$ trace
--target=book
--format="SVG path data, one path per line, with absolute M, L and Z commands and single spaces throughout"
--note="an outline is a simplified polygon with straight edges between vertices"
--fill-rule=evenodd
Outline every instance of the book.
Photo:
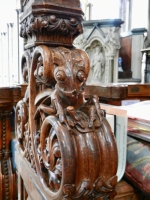
M 105 116 L 108 122 L 111 127 L 113 133 L 115 134 L 116 126 L 116 115 L 106 113 L 106 116 Z
M 150 108 L 150 101 L 148 100 L 146 101 L 144 101 L 130 105 L 126 107 L 122 107 L 127 110 L 128 122 L 128 135 L 132 136 L 133 137 L 141 139 L 146 141 L 150 141 L 150 116 L 149 112 Z
M 140 121 L 150 122 L 150 115 L 148 111 L 150 110 L 150 102 L 149 100 L 145 100 L 147 101 L 144 101 L 132 104 L 133 105 L 125 106 L 119 106 L 123 109 L 127 110 L 127 116 L 131 118 L 135 118 L 139 120 Z
M 132 137 L 140 139 L 147 142 L 150 142 L 150 133 L 145 133 L 141 132 L 141 133 L 134 131 L 128 130 L 127 134 L 130 136 L 132 136 Z
M 145 133 L 150 134 L 150 122 L 142 120 L 136 118 L 128 117 L 128 131 L 131 131 L 141 133 Z
M 101 107 L 101 108 L 105 110 L 106 112 L 106 118 L 108 121 L 112 129 L 112 132 L 114 129 L 114 134 L 116 138 L 116 142 L 118 151 L 118 168 L 117 172 L 118 180 L 119 182 L 121 180 L 124 174 L 126 165 L 126 159 L 127 141 L 127 110 L 122 108 L 120 107 L 122 106 L 114 106 L 107 104 L 100 103 Z M 110 119 L 110 115 L 111 117 L 111 122 Z

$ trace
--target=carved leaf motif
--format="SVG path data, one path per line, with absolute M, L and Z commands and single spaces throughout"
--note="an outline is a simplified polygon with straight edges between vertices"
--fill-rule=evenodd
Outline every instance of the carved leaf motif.
M 61 32 L 62 34 L 75 36 L 83 31 L 82 28 L 81 22 L 80 22 L 73 18 L 69 19 L 64 19 L 58 18 L 54 15 L 49 16 L 37 17 L 33 17 L 31 14 L 29 17 L 22 22 L 20 33 L 20 36 L 25 38 L 32 37 L 32 35 L 35 35 L 44 34 L 44 29 L 49 34 L 53 33 L 54 31 L 57 32 Z
M 35 171 L 35 163 L 34 156 L 32 148 L 31 137 L 29 130 L 29 125 L 28 112 L 28 108 L 29 98 L 28 87 L 23 100 L 19 101 L 16 107 L 16 136 L 18 140 L 20 148 L 20 151 L 23 157 L 27 157 L 26 158 L 31 165 L 31 166 Z
M 68 184 L 64 185 L 63 189 L 64 193 L 65 194 L 64 199 L 69 199 L 74 196 L 76 190 L 75 185 L 68 185 L 70 184 L 66 185 Z
M 21 142 L 24 137 L 24 135 L 27 130 L 28 115 L 28 111 L 26 105 L 23 101 L 20 101 L 17 106 L 17 110 L 16 108 L 17 114 L 17 122 L 16 126 L 17 130 L 16 131 L 18 140 Z
M 62 166 L 61 155 L 58 141 L 56 138 L 55 132 L 52 128 L 52 130 L 50 130 L 50 135 L 47 135 L 49 136 L 44 139 L 45 143 L 41 142 L 40 137 L 40 130 L 38 133 L 36 137 L 36 145 L 38 153 L 39 162 L 40 162 L 42 176 L 45 177 L 44 180 L 48 188 L 49 187 L 50 187 L 52 191 L 59 190 L 61 182 L 62 172 Z
M 115 187 L 117 183 L 117 176 L 114 176 L 113 178 L 112 176 L 108 182 L 106 182 L 100 177 L 96 180 L 94 185 L 94 189 L 98 194 L 98 195 L 100 194 L 104 196 L 107 195 L 114 195 L 115 193 Z
M 83 196 L 89 199 L 93 200 L 99 198 L 97 197 L 106 198 L 110 197 L 110 199 L 113 199 L 116 194 L 115 187 L 112 185 L 108 185 L 110 184 L 105 183 L 101 177 L 99 177 L 95 182 L 93 186 L 91 185 L 90 180 L 84 180 L 82 181 L 78 190 L 77 192 L 77 188 L 74 186 L 76 185 L 64 185 L 64 186 L 63 190 L 66 195 L 64 196 L 64 200 L 77 199 Z M 115 176 L 116 177 L 112 177 L 109 182 L 113 181 L 116 184 L 117 177 Z
M 29 51 L 25 51 L 22 56 L 21 65 L 22 71 L 22 75 L 24 83 L 28 83 L 29 82 L 29 78 L 30 74 L 29 75 L 31 60 L 31 58 L 28 52 Z
M 38 81 L 43 81 L 44 77 L 44 72 L 43 61 L 42 56 L 39 56 L 38 58 L 37 67 L 34 72 L 34 74 Z

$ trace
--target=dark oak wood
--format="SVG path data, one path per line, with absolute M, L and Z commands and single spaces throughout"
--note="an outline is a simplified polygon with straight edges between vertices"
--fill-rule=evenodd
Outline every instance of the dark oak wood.
M 85 98 L 89 98 L 91 96 L 89 95 L 97 94 L 99 97 L 100 101 L 111 101 L 118 100 L 118 101 L 122 100 L 126 98 L 128 93 L 128 85 L 124 84 L 103 84 L 99 85 L 86 85 L 85 89 L 85 93 L 84 94 Z
M 26 1 L 22 6 L 23 13 L 20 18 L 21 24 L 20 36 L 26 39 L 27 43 L 26 48 L 28 48 L 39 45 L 45 45 L 56 46 L 61 45 L 69 47 L 72 46 L 73 41 L 75 37 L 82 33 L 82 27 L 81 22 L 83 19 L 82 14 L 83 16 L 83 13 L 80 7 L 80 1 L 68 0 L 63 1 L 61 0 L 45 0 L 41 1 L 29 0 L 31 1 Z
M 121 84 L 117 83 L 119 84 L 112 84 L 94 85 L 87 85 L 85 88 L 85 92 L 84 94 L 85 98 L 89 98 L 90 94 L 97 94 L 101 103 L 105 103 L 113 105 L 121 106 L 122 100 L 137 100 L 141 101 L 148 100 L 150 99 L 150 84 L 146 83 L 148 84 Z
M 117 194 L 116 197 L 115 196 L 114 200 L 148 200 L 148 197 L 145 197 L 143 193 L 137 188 L 133 186 L 132 186 L 127 182 L 124 180 L 122 180 L 117 184 L 116 189 Z
M 119 57 L 123 58 L 122 59 L 122 67 L 124 71 L 122 72 L 117 72 L 119 73 L 118 76 L 119 79 L 125 79 L 132 78 L 131 64 L 131 60 L 132 46 L 132 35 L 124 37 L 123 36 L 120 40 L 121 47 L 119 51 Z
M 0 199 L 3 200 L 5 199 L 14 200 L 16 199 L 16 185 L 15 178 L 16 180 L 16 175 L 15 171 L 13 171 L 11 159 L 11 154 L 10 143 L 12 138 L 11 133 L 11 117 L 13 110 L 13 106 L 17 103 L 20 98 L 21 94 L 21 88 L 19 87 L 13 87 L 7 86 L 9 87 L 0 87 Z
M 77 199 L 81 200 L 94 199 L 102 199 L 107 197 L 113 199 L 116 194 L 115 189 L 117 182 L 117 173 L 118 159 L 116 142 L 110 126 L 104 117 L 99 102 L 98 96 L 93 94 L 86 102 L 84 96 L 84 90 L 89 71 L 89 60 L 87 55 L 83 50 L 75 49 L 72 45 L 73 39 L 82 32 L 82 11 L 80 7 L 80 1 L 76 0 L 30 0 L 22 2 L 21 30 L 20 35 L 27 40 L 26 50 L 22 57 L 22 71 L 24 83 L 28 83 L 28 85 L 24 98 L 17 103 L 16 110 L 16 135 L 18 143 L 17 148 L 17 158 L 19 200 L 44 199 L 62 200 Z

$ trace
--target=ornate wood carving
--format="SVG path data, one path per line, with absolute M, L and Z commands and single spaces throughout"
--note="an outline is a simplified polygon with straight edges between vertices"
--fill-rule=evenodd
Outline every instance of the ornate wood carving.
M 36 2 L 36 1 L 31 0 L 29 1 L 24 1 L 27 3 L 22 5 L 24 11 L 20 19 L 21 23 L 20 36 L 26 39 L 27 39 L 27 43 L 26 48 L 31 47 L 37 45 L 45 44 L 46 45 L 56 46 L 60 45 L 67 46 L 72 46 L 73 41 L 75 37 L 82 33 L 82 24 L 81 26 L 82 18 L 82 11 L 80 7 L 80 2 L 71 0 L 72 1 L 64 0 L 66 1 L 59 0 L 55 1 L 51 0 L 47 1 L 48 0 L 40 1 Z M 32 12 L 31 10 L 32 7 Z
M 6 199 L 13 200 L 15 199 L 16 191 L 16 185 L 15 180 L 16 176 L 15 173 L 12 168 L 11 157 L 10 143 L 11 139 L 11 123 L 10 119 L 12 114 L 13 108 L 13 107 L 18 101 L 20 97 L 21 93 L 20 87 L 0 87 L 0 199 Z
M 84 51 L 72 47 L 73 38 L 79 34 L 82 30 L 81 26 L 82 12 L 79 6 L 79 1 L 49 1 L 44 1 L 29 1 L 24 8 L 24 12 L 21 18 L 22 27 L 21 36 L 25 37 L 28 41 L 27 49 L 23 55 L 22 60 L 22 69 L 24 81 L 29 83 L 25 96 L 22 100 L 18 102 L 16 109 L 16 134 L 18 141 L 18 158 L 18 172 L 20 179 L 23 183 L 26 196 L 22 194 L 22 199 L 33 199 L 37 198 L 42 199 L 65 200 L 74 199 L 102 199 L 108 197 L 112 200 L 115 195 L 115 187 L 117 183 L 117 178 L 116 174 L 118 161 L 117 151 L 115 139 L 110 127 L 103 115 L 103 111 L 101 110 L 98 97 L 95 94 L 85 101 L 84 96 L 84 90 L 90 67 L 88 56 Z M 29 185 L 32 185 L 36 194 L 36 197 L 30 192 Z M 23 170 L 24 165 L 28 173 Z M 30 7 L 31 2 L 32 2 L 32 11 Z M 33 42 L 33 37 L 37 40 Z M 52 14 L 56 13 L 56 17 Z

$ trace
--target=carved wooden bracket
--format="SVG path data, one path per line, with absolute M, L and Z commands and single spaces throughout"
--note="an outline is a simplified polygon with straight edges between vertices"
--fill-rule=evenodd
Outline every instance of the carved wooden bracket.
M 64 199 L 102 199 L 108 197 L 112 200 L 115 195 L 115 187 L 117 183 L 117 178 L 116 174 L 118 162 L 117 148 L 114 136 L 108 123 L 104 117 L 98 99 L 96 95 L 91 96 L 86 102 L 84 98 L 84 90 L 89 71 L 89 60 L 87 54 L 83 51 L 72 47 L 72 41 L 81 31 L 82 12 L 80 8 L 80 4 L 78 0 L 67 0 L 63 1 L 59 0 L 55 1 L 50 0 L 38 1 L 26 1 L 23 5 L 23 13 L 21 17 L 21 36 L 27 39 L 27 49 L 24 53 L 22 59 L 22 69 L 24 81 L 29 83 L 25 96 L 17 105 L 16 110 L 16 135 L 18 139 L 18 154 L 20 161 L 18 158 L 18 172 L 22 178 L 27 195 L 29 199 L 33 197 L 28 187 L 31 183 L 34 188 L 36 195 L 39 199 L 53 199 L 57 200 Z M 23 164 L 29 173 L 23 171 Z

